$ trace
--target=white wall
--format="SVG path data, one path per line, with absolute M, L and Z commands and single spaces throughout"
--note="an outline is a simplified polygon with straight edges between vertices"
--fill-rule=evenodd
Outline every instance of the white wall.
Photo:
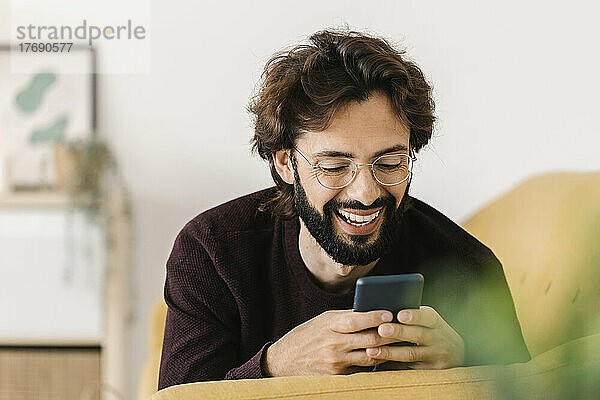
M 258 81 L 263 64 L 274 51 L 298 41 L 316 30 L 346 22 L 356 29 L 368 29 L 405 45 L 411 57 L 418 62 L 435 88 L 439 123 L 432 145 L 420 154 L 412 192 L 458 221 L 526 177 L 543 171 L 600 169 L 600 133 L 596 120 L 600 82 L 600 58 L 596 53 L 599 30 L 595 24 L 600 7 L 594 2 L 505 1 L 501 2 L 457 1 L 308 1 L 285 4 L 272 0 L 259 2 L 151 2 L 152 70 L 150 74 L 101 76 L 99 83 L 99 122 L 102 133 L 110 138 L 133 196 L 135 219 L 134 317 L 131 328 L 130 398 L 134 395 L 135 385 L 146 350 L 146 331 L 151 304 L 162 295 L 165 263 L 176 234 L 187 220 L 211 206 L 271 184 L 266 166 L 256 157 L 250 157 L 248 141 L 253 131 L 245 107 Z M 0 0 L 0 11 L 6 7 L 6 0 Z M 2 22 L 2 38 L 7 36 Z

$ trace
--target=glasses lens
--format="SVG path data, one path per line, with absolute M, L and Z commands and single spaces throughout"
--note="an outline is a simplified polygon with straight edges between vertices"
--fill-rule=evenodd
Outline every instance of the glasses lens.
M 317 177 L 318 181 L 323 185 L 330 188 L 334 188 L 341 187 L 350 182 L 354 174 L 354 169 L 351 161 L 346 159 L 326 159 L 318 162 Z
M 374 165 L 374 172 L 377 179 L 382 183 L 388 185 L 397 184 L 407 179 L 410 172 L 411 164 L 411 161 L 408 155 L 386 155 L 377 160 Z

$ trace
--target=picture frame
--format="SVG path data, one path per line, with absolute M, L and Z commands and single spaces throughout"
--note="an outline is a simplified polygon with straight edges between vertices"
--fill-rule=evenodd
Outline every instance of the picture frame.
M 68 143 L 96 136 L 97 120 L 97 97 L 96 50 L 89 46 L 73 46 L 68 53 L 37 52 L 23 55 L 19 47 L 0 43 L 0 193 L 35 192 L 52 192 L 65 190 L 72 163 L 66 150 Z M 15 73 L 11 70 L 11 57 L 16 51 L 22 65 L 24 58 L 28 70 Z

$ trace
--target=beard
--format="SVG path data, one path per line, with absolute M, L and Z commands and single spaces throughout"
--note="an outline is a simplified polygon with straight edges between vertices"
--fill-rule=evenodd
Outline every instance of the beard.
M 357 201 L 340 201 L 332 199 L 323 206 L 323 216 L 310 203 L 302 186 L 296 168 L 294 168 L 295 181 L 294 186 L 294 202 L 296 211 L 310 233 L 329 256 L 337 263 L 348 266 L 362 266 L 371 263 L 390 251 L 401 239 L 401 228 L 403 217 L 410 204 L 408 193 L 410 182 L 408 183 L 403 197 L 397 209 L 395 206 L 396 202 L 394 197 L 390 195 L 376 199 L 371 205 L 367 206 Z M 344 239 L 334 226 L 333 213 L 340 208 L 363 210 L 377 209 L 383 207 L 379 217 L 383 219 L 378 230 L 366 235 L 353 235 L 347 234 L 348 240 Z M 370 239 L 376 235 L 375 240 Z

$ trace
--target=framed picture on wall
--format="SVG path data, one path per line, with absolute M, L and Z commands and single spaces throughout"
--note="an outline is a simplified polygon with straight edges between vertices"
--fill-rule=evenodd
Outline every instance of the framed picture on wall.
M 26 71 L 19 70 L 17 74 L 11 68 L 11 52 L 18 52 L 18 48 L 0 44 L 0 192 L 47 191 L 57 191 L 63 189 L 65 177 L 68 172 L 65 148 L 67 143 L 96 134 L 96 57 L 94 49 L 88 46 L 74 47 L 67 53 L 38 52 L 18 55 L 22 64 L 25 56 Z

